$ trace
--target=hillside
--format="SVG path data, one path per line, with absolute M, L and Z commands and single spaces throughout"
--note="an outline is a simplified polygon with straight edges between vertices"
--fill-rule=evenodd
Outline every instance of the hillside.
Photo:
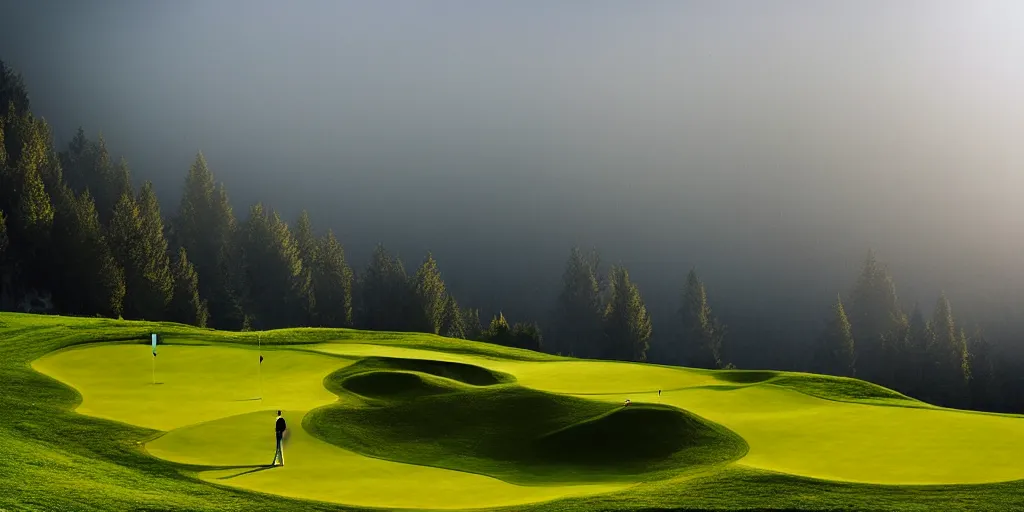
M 788 372 L 696 370 L 644 364 L 577 360 L 486 344 L 426 335 L 327 329 L 298 329 L 236 333 L 167 324 L 2 313 L 0 323 L 0 439 L 7 455 L 0 459 L 0 487 L 0 509 L 323 510 L 365 508 L 459 509 L 513 507 L 517 510 L 794 509 L 1006 510 L 1023 507 L 1024 427 L 1020 417 L 941 409 L 862 381 Z M 283 467 L 267 467 L 273 452 L 272 422 L 279 408 L 290 425 Z M 149 347 L 149 332 L 162 335 L 155 362 Z

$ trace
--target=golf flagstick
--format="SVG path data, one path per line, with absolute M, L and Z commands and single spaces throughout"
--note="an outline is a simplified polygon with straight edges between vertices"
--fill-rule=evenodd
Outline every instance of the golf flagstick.
M 156 384 L 155 375 L 155 364 L 157 353 L 156 344 L 157 346 L 157 334 L 151 334 L 152 350 L 152 381 L 154 385 Z
M 262 392 L 262 366 L 263 358 L 261 350 L 261 337 L 258 332 L 258 341 L 259 363 L 258 371 L 259 389 L 259 398 L 262 406 L 263 401 Z

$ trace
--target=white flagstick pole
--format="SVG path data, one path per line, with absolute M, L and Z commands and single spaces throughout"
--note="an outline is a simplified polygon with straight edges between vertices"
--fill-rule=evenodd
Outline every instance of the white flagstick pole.
M 152 381 L 154 385 L 156 384 L 155 377 L 155 370 L 156 352 L 157 334 L 151 334 L 152 342 Z

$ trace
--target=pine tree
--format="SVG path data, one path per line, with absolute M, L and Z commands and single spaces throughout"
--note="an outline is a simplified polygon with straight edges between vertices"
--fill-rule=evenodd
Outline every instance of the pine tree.
M 312 260 L 316 250 L 317 242 L 314 236 L 311 221 L 307 211 L 303 210 L 298 219 L 294 231 L 294 236 L 299 253 L 304 263 L 308 263 Z
M 172 272 L 174 287 L 172 298 L 167 310 L 167 318 L 171 321 L 202 327 L 206 327 L 208 316 L 206 303 L 200 297 L 199 290 L 198 275 L 193 265 L 188 259 L 186 248 L 180 247 L 173 265 Z
M 151 185 L 147 183 L 140 192 L 138 201 L 126 192 L 115 207 L 109 230 L 109 237 L 112 251 L 119 265 L 124 269 L 126 290 L 125 299 L 125 317 L 132 319 L 161 320 L 171 298 L 174 286 L 158 202 Z
M 601 356 L 606 359 L 633 361 L 645 361 L 648 347 L 648 341 L 652 333 L 651 321 L 637 287 L 630 281 L 628 271 L 622 267 L 613 267 L 609 279 L 610 297 L 604 318 L 606 346 Z
M 930 397 L 926 379 L 930 365 L 929 361 L 930 353 L 931 334 L 919 305 L 915 303 L 908 325 L 907 338 L 905 343 L 907 356 L 904 366 L 899 373 L 902 377 L 897 384 L 897 390 L 918 398 L 926 400 Z
M 442 318 L 440 334 L 445 337 L 454 338 L 467 339 L 467 328 L 462 311 L 453 296 L 449 295 L 445 299 L 444 312 Z
M 142 268 L 142 250 L 139 235 L 141 231 L 141 223 L 137 206 L 133 197 L 129 194 L 124 194 L 114 208 L 114 214 L 111 220 L 108 237 L 112 254 L 115 260 L 124 271 L 125 290 L 125 302 L 124 317 L 130 319 L 145 319 L 138 312 L 135 307 L 138 301 L 137 294 L 143 287 Z M 149 318 L 149 320 L 157 320 L 160 318 Z
M 303 278 L 308 280 L 310 285 L 306 291 L 307 295 L 306 302 L 308 304 L 305 325 L 319 325 L 323 323 L 316 316 L 317 309 L 316 302 L 317 294 L 315 290 L 316 281 L 313 276 L 317 271 L 318 263 L 316 259 L 318 242 L 314 236 L 311 221 L 307 211 L 303 210 L 296 223 L 293 235 L 298 249 L 299 256 L 302 261 L 304 271 L 308 275 Z
M 116 317 L 121 314 L 125 292 L 124 274 L 111 252 L 99 221 L 94 202 L 88 191 L 77 198 L 66 186 L 61 190 L 54 225 L 54 240 L 57 253 L 75 256 L 58 268 L 55 277 L 62 283 L 61 292 L 57 296 L 63 312 L 70 314 Z
M 351 327 L 353 323 L 353 306 L 352 302 L 353 274 L 345 259 L 343 248 L 332 232 L 328 231 L 319 242 L 315 251 L 315 264 L 313 276 L 313 288 L 315 295 L 316 317 L 320 325 L 327 327 Z
M 709 305 L 705 286 L 696 274 L 695 269 L 690 269 L 679 312 L 682 318 L 682 331 L 678 354 L 679 362 L 686 366 L 702 368 L 723 368 L 723 351 L 724 328 L 714 315 Z
M 893 347 L 899 340 L 899 334 L 907 329 L 907 317 L 900 307 L 894 283 L 888 272 L 876 259 L 873 251 L 869 251 L 860 276 L 853 291 L 848 311 L 857 351 L 857 369 L 859 377 L 884 385 L 891 385 L 894 379 L 893 371 L 895 366 L 891 360 L 891 354 L 899 352 L 898 347 Z
M 0 60 L 0 111 L 7 111 L 9 107 L 16 115 L 21 116 L 30 110 L 30 100 L 22 77 L 20 74 Z
M 66 184 L 76 193 L 84 192 L 89 187 L 88 175 L 90 164 L 90 143 L 83 128 L 80 126 L 65 151 L 60 154 L 60 160 Z
M 23 117 L 15 119 L 9 119 L 6 124 L 12 133 L 11 142 L 19 145 L 17 153 L 18 157 L 15 161 L 30 162 L 42 181 L 44 189 L 48 197 L 55 194 L 58 186 L 63 181 L 60 163 L 53 149 L 53 140 L 52 131 L 47 123 L 42 119 L 33 116 L 27 112 Z
M 970 357 L 969 366 L 971 373 L 969 385 L 970 389 L 970 405 L 973 410 L 992 410 L 1002 405 L 998 400 L 998 391 L 995 387 L 995 366 L 992 351 L 992 347 L 981 330 L 977 329 L 968 342 L 968 350 Z
M 6 175 L 7 159 L 8 161 L 6 146 L 6 138 L 5 134 L 6 126 L 5 118 L 0 115 L 0 179 Z
M 8 259 L 8 296 L 15 299 L 33 291 L 43 291 L 52 279 L 52 266 L 56 255 L 52 249 L 50 236 L 54 217 L 54 208 L 43 177 L 47 166 L 52 165 L 51 152 L 47 139 L 39 136 L 38 126 L 29 112 L 15 118 L 13 110 L 9 110 L 0 127 L 3 136 L 5 165 L 0 166 L 0 209 L 5 212 L 9 240 Z
M 260 203 L 251 208 L 249 217 L 243 227 L 245 238 L 243 248 L 243 263 L 247 303 L 245 309 L 251 317 L 253 328 L 260 329 L 280 328 L 302 324 L 308 311 L 307 292 L 309 288 L 308 274 L 304 271 L 296 244 L 287 227 L 276 212 L 268 213 Z
M 409 318 L 413 316 L 415 297 L 414 290 L 400 260 L 391 256 L 383 246 L 378 244 L 365 271 L 360 277 L 359 290 L 359 327 L 364 329 L 392 331 L 406 331 L 410 326 Z
M 139 297 L 143 304 L 137 307 L 145 318 L 161 318 L 172 297 L 174 285 L 162 214 L 152 183 L 147 181 L 140 190 L 136 201 L 139 213 L 141 230 L 139 234 L 143 253 L 143 275 L 146 285 L 145 290 Z
M 113 209 L 121 195 L 114 184 L 117 180 L 115 178 L 116 171 L 110 157 L 104 138 L 101 134 L 95 143 L 90 143 L 89 156 L 89 166 L 86 170 L 85 176 L 88 190 L 95 201 L 100 220 L 103 225 L 108 225 L 113 214 Z
M 499 312 L 497 316 L 493 317 L 486 332 L 483 333 L 483 340 L 490 343 L 506 346 L 511 346 L 512 342 L 511 329 L 503 313 Z
M 415 323 L 414 327 L 415 331 L 437 334 L 441 332 L 447 296 L 445 285 L 441 277 L 435 260 L 429 252 L 414 278 L 414 288 L 417 302 Z
M 8 244 L 8 240 L 6 226 L 6 218 L 3 211 L 0 209 L 0 267 L 2 267 Z
M 931 344 L 934 376 L 929 380 L 932 387 L 939 391 L 939 398 L 946 403 L 960 405 L 965 398 L 966 384 L 969 378 L 969 360 L 965 337 L 962 331 L 957 329 L 950 304 L 945 294 L 941 294 L 937 302 L 929 327 L 932 337 Z
M 464 339 L 476 341 L 482 340 L 483 336 L 483 331 L 480 319 L 479 309 L 473 308 L 466 308 L 461 310 L 461 314 L 463 321 L 465 335 Z
M 108 194 L 115 198 L 115 206 L 117 201 L 126 194 L 130 195 L 134 195 L 134 188 L 131 183 L 131 174 L 126 160 L 122 157 L 116 166 L 112 167 L 110 173 L 106 178 L 105 188 L 108 190 Z M 108 217 L 112 217 L 112 209 Z
M 851 328 L 841 298 L 838 298 L 832 310 L 832 316 L 821 338 L 816 359 L 816 366 L 819 371 L 833 375 L 853 377 L 855 373 L 855 348 Z
M 238 329 L 243 319 L 238 289 L 244 284 L 238 247 L 233 244 L 235 240 L 235 219 L 224 187 L 215 185 L 213 177 L 201 152 L 191 167 L 187 176 L 179 210 L 174 227 L 176 245 L 184 246 L 199 276 L 200 294 L 209 304 L 210 326 L 221 329 Z
M 600 353 L 602 305 L 596 263 L 596 254 L 589 259 L 577 246 L 571 250 L 562 279 L 562 289 L 558 297 L 552 323 L 554 327 L 550 335 L 551 350 L 566 355 L 574 355 L 580 357 L 594 357 Z
M 512 327 L 511 334 L 512 346 L 518 348 L 537 351 L 541 351 L 543 344 L 543 339 L 541 331 L 537 324 L 532 322 L 526 323 L 517 323 Z
M 44 148 L 32 147 L 26 144 L 14 171 L 13 182 L 17 196 L 17 216 L 20 234 L 39 237 L 51 227 L 54 215 L 52 204 L 46 190 L 40 171 L 44 163 L 43 156 L 45 152 Z M 40 141 L 34 141 L 37 145 Z

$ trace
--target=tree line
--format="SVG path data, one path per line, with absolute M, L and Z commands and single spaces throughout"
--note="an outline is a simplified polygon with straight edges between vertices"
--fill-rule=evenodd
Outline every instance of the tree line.
M 0 309 L 171 321 L 230 330 L 315 326 L 429 333 L 586 358 L 654 362 L 712 369 L 733 367 L 727 328 L 713 313 L 705 285 L 692 268 L 681 288 L 676 319 L 659 347 L 650 347 L 653 326 L 640 291 L 622 265 L 603 270 L 598 252 L 571 249 L 544 336 L 537 322 L 510 323 L 500 311 L 484 326 L 478 309 L 463 307 L 447 289 L 434 256 L 427 253 L 414 273 L 408 273 L 402 261 L 378 244 L 366 268 L 358 272 L 349 267 L 342 244 L 329 229 L 318 235 L 305 211 L 292 225 L 261 203 L 250 206 L 244 218 L 236 217 L 223 184 L 218 183 L 200 152 L 187 172 L 177 209 L 165 214 L 149 181 L 135 188 L 127 161 L 112 159 L 101 136 L 90 140 L 81 128 L 65 148 L 55 149 L 49 124 L 33 115 L 21 76 L 0 62 L 0 167 Z M 815 344 L 809 371 L 866 379 L 936 404 L 992 409 L 999 395 L 990 348 L 980 330 L 968 332 L 956 322 L 946 296 L 939 297 L 928 321 L 918 306 L 909 315 L 901 308 L 892 278 L 871 253 L 853 290 L 836 300 L 829 321 Z

